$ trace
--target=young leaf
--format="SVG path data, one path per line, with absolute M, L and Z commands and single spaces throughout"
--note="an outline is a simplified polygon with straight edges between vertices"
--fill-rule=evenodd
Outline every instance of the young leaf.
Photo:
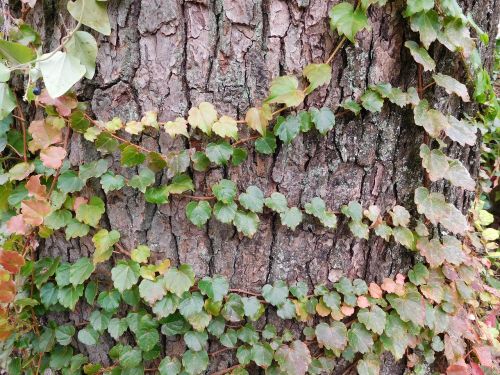
M 194 285 L 194 273 L 191 267 L 188 265 L 183 264 L 178 267 L 178 269 L 174 268 L 169 269 L 164 276 L 164 280 L 165 288 L 180 297 L 182 296 L 184 292 L 188 291 L 190 287 Z
M 213 132 L 223 138 L 230 137 L 236 140 L 238 139 L 238 129 L 236 120 L 231 117 L 223 115 L 213 124 L 212 128 Z
M 330 65 L 326 64 L 315 64 L 311 63 L 306 66 L 303 70 L 303 74 L 308 80 L 310 84 L 305 93 L 308 94 L 315 90 L 317 87 L 321 86 L 330 82 L 331 78 L 331 69 Z
M 77 0 L 67 2 L 67 8 L 70 14 L 77 20 L 104 35 L 110 35 L 111 29 L 107 12 L 107 4 L 104 2 L 96 0 Z
M 205 151 L 207 156 L 210 161 L 218 165 L 226 165 L 233 153 L 233 149 L 229 143 L 222 141 L 224 142 L 210 143 L 208 144 Z
M 275 137 L 272 133 L 268 132 L 267 133 L 264 137 L 258 138 L 255 142 L 255 148 L 257 152 L 262 154 L 269 155 L 273 154 L 275 151 L 277 146 Z
M 132 260 L 124 261 L 123 260 L 118 262 L 116 266 L 111 269 L 111 277 L 113 281 L 114 286 L 121 293 L 130 288 L 137 283 L 140 273 L 140 268 L 139 264 Z
M 297 116 L 290 115 L 285 119 L 280 116 L 277 120 L 273 131 L 275 135 L 279 137 L 280 140 L 286 144 L 288 144 L 299 134 L 300 130 L 300 122 Z
M 189 203 L 186 207 L 186 215 L 189 220 L 195 225 L 200 228 L 207 222 L 211 215 L 212 211 L 210 204 L 206 201 L 193 202 L 194 201 Z
M 310 111 L 312 120 L 315 125 L 316 129 L 320 132 L 320 134 L 324 135 L 334 127 L 335 123 L 335 117 L 333 112 L 327 107 L 320 108 L 322 109 L 311 108 Z
M 284 104 L 288 107 L 293 107 L 297 106 L 303 102 L 304 98 L 304 92 L 298 88 L 298 79 L 294 76 L 281 76 L 274 79 L 271 84 L 268 97 L 265 101 L 270 104 L 276 103 L 280 103 Z
M 188 115 L 189 113 L 188 120 L 189 124 L 194 128 L 192 129 L 198 128 L 206 134 L 210 135 L 211 133 L 213 124 L 217 121 L 217 111 L 211 103 L 205 102 L 201 102 L 198 107 L 194 107 L 189 110 Z
M 212 191 L 218 201 L 228 204 L 232 202 L 236 196 L 237 190 L 236 184 L 232 180 L 223 179 L 216 184 L 212 186 Z
M 368 20 L 365 12 L 360 8 L 354 9 L 353 5 L 346 2 L 342 2 L 331 9 L 329 13 L 330 19 L 330 25 L 333 30 L 337 30 L 340 35 L 344 35 L 348 39 L 354 44 L 356 44 L 355 37 L 357 33 L 363 29 L 368 27 Z
M 437 39 L 438 33 L 440 29 L 439 15 L 433 10 L 425 12 L 420 12 L 411 17 L 410 23 L 412 31 L 419 32 L 421 41 L 425 48 L 428 49 L 431 43 Z
M 379 93 L 375 91 L 371 90 L 368 90 L 361 96 L 362 106 L 369 111 L 375 113 L 380 112 L 383 106 L 383 100 Z
M 94 264 L 100 263 L 106 261 L 111 257 L 113 245 L 119 241 L 120 235 L 118 231 L 114 230 L 109 232 L 105 229 L 101 229 L 93 236 L 92 241 L 96 249 L 93 255 L 93 260 Z
M 419 46 L 416 42 L 412 41 L 405 41 L 405 45 L 410 51 L 415 61 L 423 66 L 424 71 L 433 71 L 436 66 L 434 61 L 425 49 Z
M 76 218 L 77 220 L 93 227 L 97 226 L 103 213 L 105 212 L 104 202 L 97 196 L 93 196 L 88 203 L 79 205 L 76 211 Z
M 234 224 L 239 232 L 243 233 L 246 236 L 251 238 L 257 231 L 260 222 L 259 218 L 255 213 L 251 212 L 244 212 L 238 210 L 233 221 Z
M 262 110 L 254 107 L 248 110 L 245 117 L 245 121 L 250 128 L 256 131 L 263 136 L 265 136 L 268 124 L 268 119 Z
M 238 199 L 240 204 L 246 209 L 256 213 L 262 213 L 263 211 L 264 199 L 264 195 L 262 191 L 256 186 L 252 186 L 248 186 L 245 193 L 240 194 Z

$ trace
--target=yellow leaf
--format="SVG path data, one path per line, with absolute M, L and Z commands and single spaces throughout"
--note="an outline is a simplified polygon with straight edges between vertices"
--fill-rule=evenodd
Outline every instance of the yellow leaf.
M 194 107 L 189 110 L 188 115 L 189 113 L 188 120 L 189 124 L 194 128 L 198 128 L 207 134 L 211 134 L 212 126 L 217 119 L 217 112 L 212 104 L 207 102 L 201 102 L 198 107 Z
M 213 126 L 213 131 L 218 135 L 222 137 L 231 137 L 238 140 L 238 129 L 236 120 L 228 116 L 222 116 Z
M 163 125 L 166 132 L 167 133 L 172 137 L 174 137 L 177 135 L 182 135 L 186 137 L 189 137 L 187 130 L 187 122 L 184 118 L 180 117 L 178 117 L 173 121 L 169 121 Z
M 266 116 L 263 111 L 258 109 L 254 107 L 249 109 L 246 115 L 245 119 L 248 126 L 259 133 L 263 136 L 265 136 L 268 124 L 268 120 Z

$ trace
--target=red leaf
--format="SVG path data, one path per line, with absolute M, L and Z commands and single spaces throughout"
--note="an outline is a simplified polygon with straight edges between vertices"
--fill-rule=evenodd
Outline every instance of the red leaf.
M 493 363 L 492 359 L 491 348 L 488 346 L 481 346 L 477 347 L 474 347 L 473 349 L 479 360 L 481 364 L 482 365 L 486 367 L 493 367 Z
M 1 281 L 0 284 L 0 303 L 9 303 L 14 300 L 16 291 L 15 284 L 14 282 L 10 280 L 11 281 Z
M 471 375 L 470 367 L 466 365 L 452 364 L 454 365 L 451 365 L 447 368 L 446 373 L 448 375 Z
M 484 375 L 484 373 L 480 367 L 479 365 L 474 362 L 471 362 L 470 364 L 472 372 L 472 375 Z
M 6 270 L 12 274 L 15 274 L 19 272 L 21 267 L 25 264 L 25 261 L 21 254 L 14 251 L 0 250 L 0 263 L 3 267 Z

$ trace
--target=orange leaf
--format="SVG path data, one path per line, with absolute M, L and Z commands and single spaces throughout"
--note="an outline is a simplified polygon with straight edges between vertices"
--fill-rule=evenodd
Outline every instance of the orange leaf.
M 30 196 L 31 196 L 37 199 L 42 200 L 46 199 L 47 196 L 46 187 L 40 183 L 40 179 L 41 175 L 33 175 L 35 176 L 31 176 L 26 184 L 26 188 L 28 191 Z
M 465 365 L 464 365 L 455 364 L 451 365 L 447 368 L 446 373 L 448 375 L 470 375 L 469 366 Z
M 366 308 L 370 306 L 370 304 L 368 300 L 365 296 L 358 296 L 357 299 L 357 305 L 361 308 Z
M 4 269 L 0 269 L 0 281 L 8 281 L 10 279 L 10 275 L 9 272 L 8 272 Z
M 14 251 L 0 250 L 0 263 L 3 267 L 6 270 L 12 274 L 17 274 L 20 270 L 20 268 L 26 263 L 22 255 Z
M 16 291 L 15 284 L 12 280 L 8 281 L 1 281 L 0 284 L 0 303 L 9 303 L 14 300 Z
M 47 105 L 51 105 L 55 106 L 58 113 L 62 116 L 68 117 L 71 113 L 71 110 L 76 108 L 78 103 L 75 97 L 67 95 L 61 96 L 57 98 L 51 98 L 47 91 L 45 88 L 39 96 L 38 95 L 37 101 L 43 104 Z
M 32 152 L 45 148 L 53 144 L 61 142 L 62 139 L 61 130 L 51 126 L 43 120 L 35 120 L 37 121 L 32 121 L 28 129 L 33 138 L 29 143 L 29 150 Z
M 50 213 L 51 209 L 49 203 L 45 201 L 31 200 L 26 200 L 21 202 L 21 212 L 25 223 L 35 226 L 39 226 L 43 223 L 43 219 Z
M 62 162 L 66 156 L 66 151 L 63 147 L 55 146 L 50 146 L 40 151 L 40 158 L 44 166 L 55 169 L 59 168 L 62 164 Z
M 392 279 L 388 278 L 384 278 L 381 287 L 381 289 L 389 293 L 394 293 L 396 289 L 396 284 Z
M 22 215 L 20 214 L 15 216 L 14 216 L 9 219 L 6 224 L 7 226 L 7 231 L 12 234 L 18 234 L 22 235 L 26 234 L 28 228 L 27 227 Z
M 369 292 L 371 296 L 372 297 L 377 299 L 382 297 L 383 292 L 379 285 L 373 282 L 371 282 L 369 286 Z

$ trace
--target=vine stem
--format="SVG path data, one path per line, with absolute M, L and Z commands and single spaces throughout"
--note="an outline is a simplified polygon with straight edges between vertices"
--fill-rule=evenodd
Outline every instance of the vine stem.
M 25 163 L 27 163 L 28 162 L 27 157 L 27 142 L 26 125 L 25 127 L 26 121 L 18 100 L 17 95 L 16 96 L 16 103 L 19 116 L 16 116 L 20 121 L 22 129 L 23 139 L 23 158 Z
M 192 199 L 193 200 L 197 200 L 201 201 L 206 200 L 213 200 L 217 198 L 214 196 L 198 196 L 183 194 L 179 194 L 179 196 L 186 198 Z
M 218 371 L 211 374 L 212 375 L 223 375 L 228 373 L 231 372 L 231 371 L 241 367 L 241 365 L 240 364 L 229 367 L 223 370 Z
M 261 297 L 261 294 L 257 293 L 235 288 L 237 289 L 229 289 L 229 292 L 237 293 L 242 294 L 253 295 L 251 296 Z
M 48 196 L 50 197 L 51 194 L 54 189 L 60 175 L 61 168 L 60 166 L 57 170 L 48 192 L 47 195 Z M 67 129 L 65 136 L 63 147 L 66 151 L 67 150 L 69 142 L 70 135 L 71 133 L 71 129 L 69 125 L 68 125 L 66 129 Z
M 235 146 L 246 143 L 246 142 L 250 142 L 250 141 L 258 139 L 261 136 L 259 135 L 255 136 L 254 136 L 242 139 L 238 141 L 231 145 L 234 146 Z
M 325 63 L 326 64 L 330 64 L 333 59 L 341 48 L 347 39 L 345 36 L 344 36 L 334 50 Z
M 220 349 L 211 353 L 209 353 L 209 356 L 216 356 L 222 353 L 232 350 L 234 350 L 234 348 L 225 347 L 225 348 Z

